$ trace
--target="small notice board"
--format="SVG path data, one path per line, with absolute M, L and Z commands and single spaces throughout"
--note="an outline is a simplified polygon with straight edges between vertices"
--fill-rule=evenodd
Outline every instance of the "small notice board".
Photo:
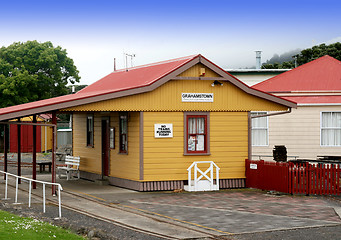
M 173 124 L 165 123 L 167 124 L 154 124 L 154 137 L 157 138 L 172 138 L 173 136 Z

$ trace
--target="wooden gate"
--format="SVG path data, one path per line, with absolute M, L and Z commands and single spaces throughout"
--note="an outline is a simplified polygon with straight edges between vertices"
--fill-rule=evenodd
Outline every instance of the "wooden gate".
M 246 159 L 246 187 L 250 187 L 265 190 L 270 190 L 293 194 L 303 194 L 310 195 L 308 194 L 329 195 L 336 195 L 340 194 L 340 175 L 341 172 L 339 164 L 316 164 L 316 165 L 305 163 L 298 164 L 290 162 L 291 163 L 267 162 L 263 160 L 255 161 Z

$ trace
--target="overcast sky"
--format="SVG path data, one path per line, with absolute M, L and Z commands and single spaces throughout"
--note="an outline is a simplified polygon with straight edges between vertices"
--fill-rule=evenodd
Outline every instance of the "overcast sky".
M 28 40 L 36 40 L 40 42 L 50 41 L 56 46 L 60 46 L 68 51 L 68 56 L 72 58 L 80 72 L 81 84 L 90 84 L 113 71 L 113 58 L 117 59 L 117 68 L 124 68 L 124 53 L 137 54 L 133 61 L 135 66 L 199 53 L 225 69 L 250 67 L 255 66 L 255 50 L 262 50 L 262 61 L 269 59 L 276 53 L 280 54 L 298 48 L 305 49 L 321 43 L 329 44 L 336 41 L 341 41 L 341 0 L 289 0 L 283 1 L 212 0 L 170 0 L 146 1 L 124 0 L 118 1 L 90 0 L 74 1 L 70 0 L 48 1 L 23 0 L 9 1 L 4 0 L 0 5 L 0 46 L 7 46 L 15 42 L 24 42 Z

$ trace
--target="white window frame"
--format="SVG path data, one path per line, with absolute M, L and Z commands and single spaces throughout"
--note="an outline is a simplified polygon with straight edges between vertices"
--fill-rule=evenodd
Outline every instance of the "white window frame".
M 320 112 L 320 146 L 323 147 L 341 147 L 341 142 L 340 140 L 340 145 L 323 145 L 322 142 L 322 131 L 327 129 L 331 130 L 335 129 L 333 130 L 341 130 L 341 126 L 339 127 L 323 127 L 323 122 L 322 124 L 323 116 L 322 118 L 324 112 L 325 113 L 341 113 L 341 111 L 324 111 Z
M 262 127 L 254 128 L 252 122 L 254 120 L 258 118 L 251 118 L 251 141 L 252 146 L 257 147 L 265 147 L 269 146 L 269 119 L 267 115 L 266 118 L 266 127 Z M 266 143 L 264 145 L 260 144 L 261 145 L 255 145 L 253 141 L 252 142 L 254 131 L 255 130 L 266 130 Z M 257 112 L 255 111 L 256 112 L 251 112 L 251 116 L 258 115 L 263 115 L 268 114 L 268 112 L 262 111 Z

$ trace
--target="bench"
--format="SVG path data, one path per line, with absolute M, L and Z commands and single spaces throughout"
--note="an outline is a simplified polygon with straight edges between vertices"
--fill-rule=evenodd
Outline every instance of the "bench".
M 72 180 L 74 176 L 75 177 L 78 179 L 80 179 L 79 165 L 80 163 L 80 157 L 72 156 L 66 156 L 65 159 L 65 164 L 66 166 L 57 167 L 57 169 L 58 175 L 61 180 L 63 173 L 65 173 L 67 181 L 68 180 Z
M 44 170 L 45 172 L 45 166 L 47 165 L 49 168 L 49 172 L 51 172 L 52 162 L 50 161 L 38 160 L 37 162 L 36 160 L 36 165 L 40 166 L 39 167 L 40 172 L 41 174 Z

